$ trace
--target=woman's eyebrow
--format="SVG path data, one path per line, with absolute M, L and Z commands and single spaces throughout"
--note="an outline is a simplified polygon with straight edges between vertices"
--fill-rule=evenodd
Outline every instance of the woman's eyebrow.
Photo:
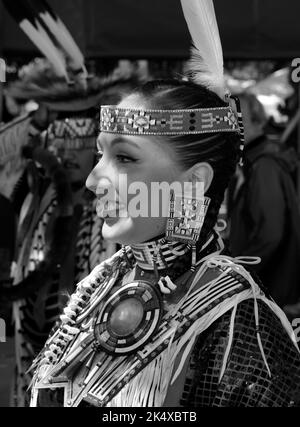
M 111 144 L 112 146 L 118 144 L 122 144 L 126 143 L 127 144 L 132 145 L 137 148 L 139 149 L 141 148 L 139 144 L 135 143 L 132 139 L 124 137 L 116 137 L 116 138 L 112 140 Z
M 111 147 L 117 144 L 128 144 L 134 146 L 134 147 L 139 149 L 141 148 L 140 145 L 133 141 L 129 138 L 123 137 L 118 136 L 111 141 L 110 145 Z M 97 139 L 96 145 L 98 150 L 103 150 L 103 145 L 101 144 L 101 140 L 100 135 Z M 104 141 L 104 145 L 106 144 Z
M 129 138 L 125 138 L 122 136 L 117 136 L 117 137 L 113 139 L 109 145 L 112 147 L 117 144 L 127 144 L 132 145 L 140 150 L 140 145 L 133 141 Z M 101 136 L 98 136 L 96 144 L 97 146 L 97 150 L 102 151 L 103 151 L 103 146 L 101 142 Z M 104 143 L 105 146 L 107 142 L 103 141 Z

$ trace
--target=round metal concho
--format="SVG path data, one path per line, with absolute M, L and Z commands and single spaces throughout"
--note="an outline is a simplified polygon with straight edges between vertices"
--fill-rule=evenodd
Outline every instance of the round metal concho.
M 152 285 L 145 281 L 137 281 L 126 285 L 115 292 L 108 300 L 97 316 L 94 326 L 94 333 L 97 346 L 110 354 L 124 355 L 136 351 L 150 339 L 160 322 L 162 311 L 162 300 L 159 291 Z

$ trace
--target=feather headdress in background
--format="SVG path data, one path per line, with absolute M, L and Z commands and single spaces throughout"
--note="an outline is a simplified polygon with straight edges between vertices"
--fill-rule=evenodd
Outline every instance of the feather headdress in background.
M 115 103 L 119 102 L 121 96 L 140 84 L 146 78 L 140 72 L 138 68 L 125 69 L 121 67 L 116 68 L 111 74 L 106 77 L 90 76 L 87 80 L 87 86 L 85 90 L 82 90 L 82 86 L 74 84 L 68 84 L 64 78 L 56 75 L 54 69 L 46 58 L 36 58 L 35 60 L 24 66 L 19 71 L 19 79 L 15 81 L 8 83 L 5 88 L 5 93 L 11 97 L 22 103 L 27 101 L 32 100 L 45 105 L 51 110 L 58 111 L 71 112 L 87 110 L 100 104 Z
M 212 0 L 181 0 L 184 15 L 193 41 L 193 45 L 191 54 L 191 58 L 188 63 L 186 69 L 187 74 L 192 78 L 195 83 L 204 85 L 219 95 L 223 100 L 225 96 L 224 71 L 223 60 L 223 55 L 220 37 L 213 2 Z
M 69 83 L 72 79 L 81 81 L 87 78 L 87 71 L 84 62 L 84 57 L 72 36 L 61 20 L 44 0 L 20 0 L 16 1 L 6 0 L 2 0 L 9 14 L 13 17 L 20 27 L 41 52 L 51 63 L 57 76 L 64 77 Z
M 66 62 L 62 52 L 59 51 L 54 42 L 49 36 L 43 25 L 32 9 L 27 1 L 19 1 L 3 0 L 3 4 L 9 13 L 28 37 L 36 46 L 40 50 L 42 54 L 46 56 L 51 63 L 57 76 L 66 78 L 68 81 L 68 75 L 66 69 Z
M 74 72 L 82 72 L 83 77 L 87 78 L 87 71 L 85 65 L 85 60 L 83 55 L 75 41 L 63 22 L 55 12 L 53 11 L 45 0 L 27 0 L 31 5 L 35 12 L 43 23 L 47 29 L 52 35 L 68 59 L 68 64 Z

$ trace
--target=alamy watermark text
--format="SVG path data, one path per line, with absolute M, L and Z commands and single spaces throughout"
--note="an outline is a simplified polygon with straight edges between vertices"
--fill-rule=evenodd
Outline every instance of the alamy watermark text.
M 6 341 L 6 323 L 4 319 L 0 319 L 0 343 L 5 343 Z
M 6 61 L 2 58 L 0 58 L 0 83 L 5 83 L 6 81 Z

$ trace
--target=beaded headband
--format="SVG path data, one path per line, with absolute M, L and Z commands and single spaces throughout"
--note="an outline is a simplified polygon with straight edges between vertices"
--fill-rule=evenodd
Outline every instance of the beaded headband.
M 73 117 L 69 118 L 56 120 L 49 126 L 47 133 L 49 142 L 53 140 L 56 147 L 60 146 L 65 149 L 74 150 L 81 150 L 89 148 L 95 148 L 97 134 L 98 130 L 97 121 L 93 118 L 86 117 L 86 118 Z
M 230 106 L 226 107 L 199 109 L 173 110 L 144 110 L 119 108 L 116 106 L 107 106 L 101 106 L 100 121 L 100 131 L 102 132 L 132 135 L 136 134 L 143 135 L 174 135 L 212 133 L 227 132 L 236 132 L 240 133 L 240 127 L 239 120 Z

